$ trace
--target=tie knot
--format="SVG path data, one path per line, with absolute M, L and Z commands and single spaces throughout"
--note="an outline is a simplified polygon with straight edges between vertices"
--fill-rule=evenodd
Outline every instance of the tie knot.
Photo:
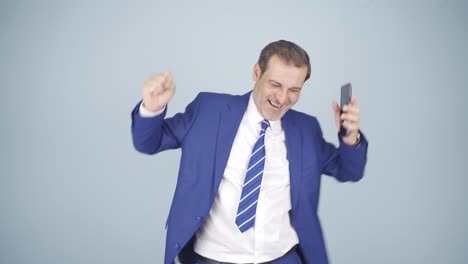
M 266 130 L 270 125 L 268 121 L 269 120 L 264 119 L 261 123 L 261 126 L 263 130 Z

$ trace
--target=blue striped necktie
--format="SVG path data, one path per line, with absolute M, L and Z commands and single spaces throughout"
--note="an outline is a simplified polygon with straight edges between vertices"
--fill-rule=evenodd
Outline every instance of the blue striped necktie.
M 256 213 L 256 209 L 259 196 L 263 173 L 265 162 L 265 153 L 264 138 L 266 130 L 269 126 L 269 122 L 267 120 L 263 120 L 261 124 L 262 129 L 261 129 L 259 137 L 253 148 L 245 178 L 236 218 L 236 224 L 241 232 L 244 232 L 254 225 Z

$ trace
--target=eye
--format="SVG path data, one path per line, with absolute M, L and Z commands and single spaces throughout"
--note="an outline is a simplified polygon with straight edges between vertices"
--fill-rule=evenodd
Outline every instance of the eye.
M 302 89 L 296 88 L 290 88 L 290 92 L 291 91 L 295 93 L 301 92 L 299 91 Z

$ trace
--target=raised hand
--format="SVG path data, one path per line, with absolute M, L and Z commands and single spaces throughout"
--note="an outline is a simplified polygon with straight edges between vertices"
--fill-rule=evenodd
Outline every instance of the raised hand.
M 349 145 L 355 145 L 360 142 L 358 137 L 360 125 L 360 110 L 359 106 L 355 97 L 351 97 L 349 104 L 345 105 L 341 111 L 339 106 L 337 102 L 333 102 L 332 105 L 334 111 L 335 119 L 336 126 L 338 130 L 343 126 L 347 132 L 346 136 L 342 137 L 343 142 Z
M 143 107 L 147 110 L 152 112 L 156 112 L 161 110 L 170 100 L 174 96 L 176 88 L 174 81 L 170 72 L 164 72 L 158 75 L 151 75 L 149 79 L 145 81 L 142 89 L 143 101 Z

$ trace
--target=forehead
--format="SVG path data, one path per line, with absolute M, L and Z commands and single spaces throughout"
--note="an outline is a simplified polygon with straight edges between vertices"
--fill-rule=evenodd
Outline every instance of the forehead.
M 269 80 L 273 80 L 279 82 L 283 84 L 289 84 L 289 86 L 302 87 L 304 81 L 307 74 L 307 65 L 300 66 L 302 67 L 297 67 L 293 64 L 288 64 L 284 62 L 281 58 L 276 55 L 273 55 L 268 62 L 266 71 L 263 73 Z

